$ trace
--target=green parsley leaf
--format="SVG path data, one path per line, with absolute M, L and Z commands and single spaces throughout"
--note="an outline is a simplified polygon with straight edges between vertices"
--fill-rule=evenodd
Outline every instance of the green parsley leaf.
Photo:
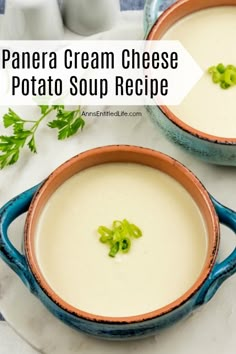
M 37 153 L 35 134 L 42 121 L 52 112 L 56 112 L 56 118 L 52 121 L 48 123 L 49 128 L 58 129 L 58 139 L 62 140 L 76 134 L 79 129 L 83 129 L 85 123 L 81 116 L 80 107 L 71 111 L 65 109 L 64 105 L 51 106 L 45 105 L 39 105 L 41 116 L 35 120 L 26 120 L 21 118 L 16 112 L 9 108 L 8 112 L 3 117 L 3 124 L 5 128 L 11 127 L 13 131 L 13 135 L 7 136 L 0 136 L 0 169 L 17 162 L 19 158 L 21 149 L 27 145 L 32 153 Z
M 41 114 L 44 115 L 47 111 L 50 106 L 46 105 L 39 105 L 39 106 L 41 110 Z
M 79 129 L 82 130 L 85 124 L 85 122 L 81 116 L 81 113 L 80 108 L 74 111 L 68 111 L 64 109 L 64 106 L 53 106 L 56 107 L 57 113 L 56 119 L 48 123 L 48 126 L 53 129 L 58 129 L 58 138 L 59 140 L 63 140 L 70 137 L 78 132 Z

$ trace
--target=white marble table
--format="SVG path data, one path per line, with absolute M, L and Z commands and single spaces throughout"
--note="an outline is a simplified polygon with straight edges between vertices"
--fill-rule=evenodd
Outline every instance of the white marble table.
M 18 335 L 16 333 L 12 328 L 10 328 L 8 324 L 4 321 L 3 321 L 1 322 L 0 323 L 0 334 L 1 346 L 0 353 L 3 354 L 32 354 L 36 354 L 39 352 L 38 351 L 32 348 L 32 346 L 27 343 Z

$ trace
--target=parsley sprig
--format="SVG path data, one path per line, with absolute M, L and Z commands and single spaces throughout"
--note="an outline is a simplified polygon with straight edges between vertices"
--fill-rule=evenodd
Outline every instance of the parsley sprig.
M 81 115 L 80 106 L 74 110 L 66 110 L 63 105 L 56 105 L 52 106 L 44 105 L 39 106 L 41 114 L 39 118 L 35 120 L 26 120 L 19 116 L 16 112 L 9 108 L 8 113 L 4 115 L 3 120 L 4 127 L 7 128 L 12 127 L 13 131 L 13 134 L 9 136 L 4 135 L 0 136 L 0 168 L 2 169 L 17 162 L 19 158 L 21 149 L 22 149 L 27 145 L 32 153 L 37 153 L 36 140 L 35 135 L 41 123 L 53 110 L 56 114 L 56 118 L 47 124 L 50 128 L 58 130 L 58 139 L 63 140 L 70 137 L 75 134 L 84 127 L 85 123 Z
M 57 112 L 57 114 L 56 119 L 48 123 L 49 128 L 58 129 L 58 139 L 61 140 L 68 138 L 73 135 L 80 129 L 82 130 L 85 124 L 85 122 L 81 116 L 81 112 L 80 107 L 76 110 L 72 111 L 66 111 L 63 106 L 56 106 Z

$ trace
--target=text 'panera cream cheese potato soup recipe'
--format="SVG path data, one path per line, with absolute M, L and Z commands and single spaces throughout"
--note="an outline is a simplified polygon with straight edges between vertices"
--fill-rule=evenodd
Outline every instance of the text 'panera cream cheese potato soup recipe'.
M 0 68 L 7 77 L 7 82 L 2 86 L 7 90 L 7 97 L 11 94 L 13 100 L 17 97 L 19 103 L 20 98 L 24 100 L 23 105 L 35 96 L 40 98 L 53 97 L 67 100 L 69 96 L 75 99 L 91 100 L 89 104 L 104 103 L 103 98 L 107 98 L 109 104 L 116 104 L 111 99 L 120 98 L 119 104 L 125 105 L 127 98 L 136 98 L 140 104 L 144 104 L 145 98 L 152 102 L 157 95 L 166 97 L 171 89 L 171 80 L 168 74 L 179 71 L 179 61 L 183 62 L 185 57 L 182 58 L 181 49 L 163 45 L 163 42 L 153 41 L 151 45 L 144 41 L 122 41 L 110 41 L 106 43 L 99 41 L 90 44 L 82 40 L 78 52 L 78 45 L 73 42 L 59 42 L 57 50 L 52 50 L 48 43 L 43 41 L 40 48 L 29 43 L 19 45 L 10 43 L 0 50 Z M 87 104 L 85 102 L 73 102 L 66 102 L 66 104 Z M 64 100 L 58 104 L 64 104 Z M 98 98 L 96 102 L 92 100 Z

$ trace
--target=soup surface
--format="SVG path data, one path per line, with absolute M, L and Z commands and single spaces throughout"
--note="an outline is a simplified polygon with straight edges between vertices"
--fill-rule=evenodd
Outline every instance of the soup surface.
M 236 65 L 236 51 L 233 42 L 236 37 L 236 6 L 223 6 L 199 11 L 185 17 L 172 26 L 161 39 L 170 40 L 179 40 L 205 72 L 203 76 L 186 97 L 179 106 L 169 106 L 172 112 L 180 119 L 189 125 L 199 130 L 209 134 L 224 137 L 236 138 L 236 114 L 235 110 L 236 86 L 224 91 L 220 86 L 213 83 L 211 77 L 206 70 L 211 66 L 215 66 L 220 63 Z
M 207 247 L 207 235 L 204 220 L 195 202 L 186 190 L 172 178 L 153 168 L 131 163 L 110 163 L 89 168 L 75 175 L 62 184 L 49 199 L 40 216 L 36 231 L 36 252 L 38 263 L 47 282 L 56 293 L 68 303 L 80 309 L 94 314 L 120 317 L 142 314 L 164 306 L 180 297 L 191 287 L 200 274 L 206 257 Z M 140 227 L 143 233 L 141 238 L 132 240 L 131 250 L 126 254 L 117 254 L 115 258 L 108 257 L 109 247 L 99 242 L 98 226 L 103 225 L 110 227 L 113 221 L 125 218 Z

